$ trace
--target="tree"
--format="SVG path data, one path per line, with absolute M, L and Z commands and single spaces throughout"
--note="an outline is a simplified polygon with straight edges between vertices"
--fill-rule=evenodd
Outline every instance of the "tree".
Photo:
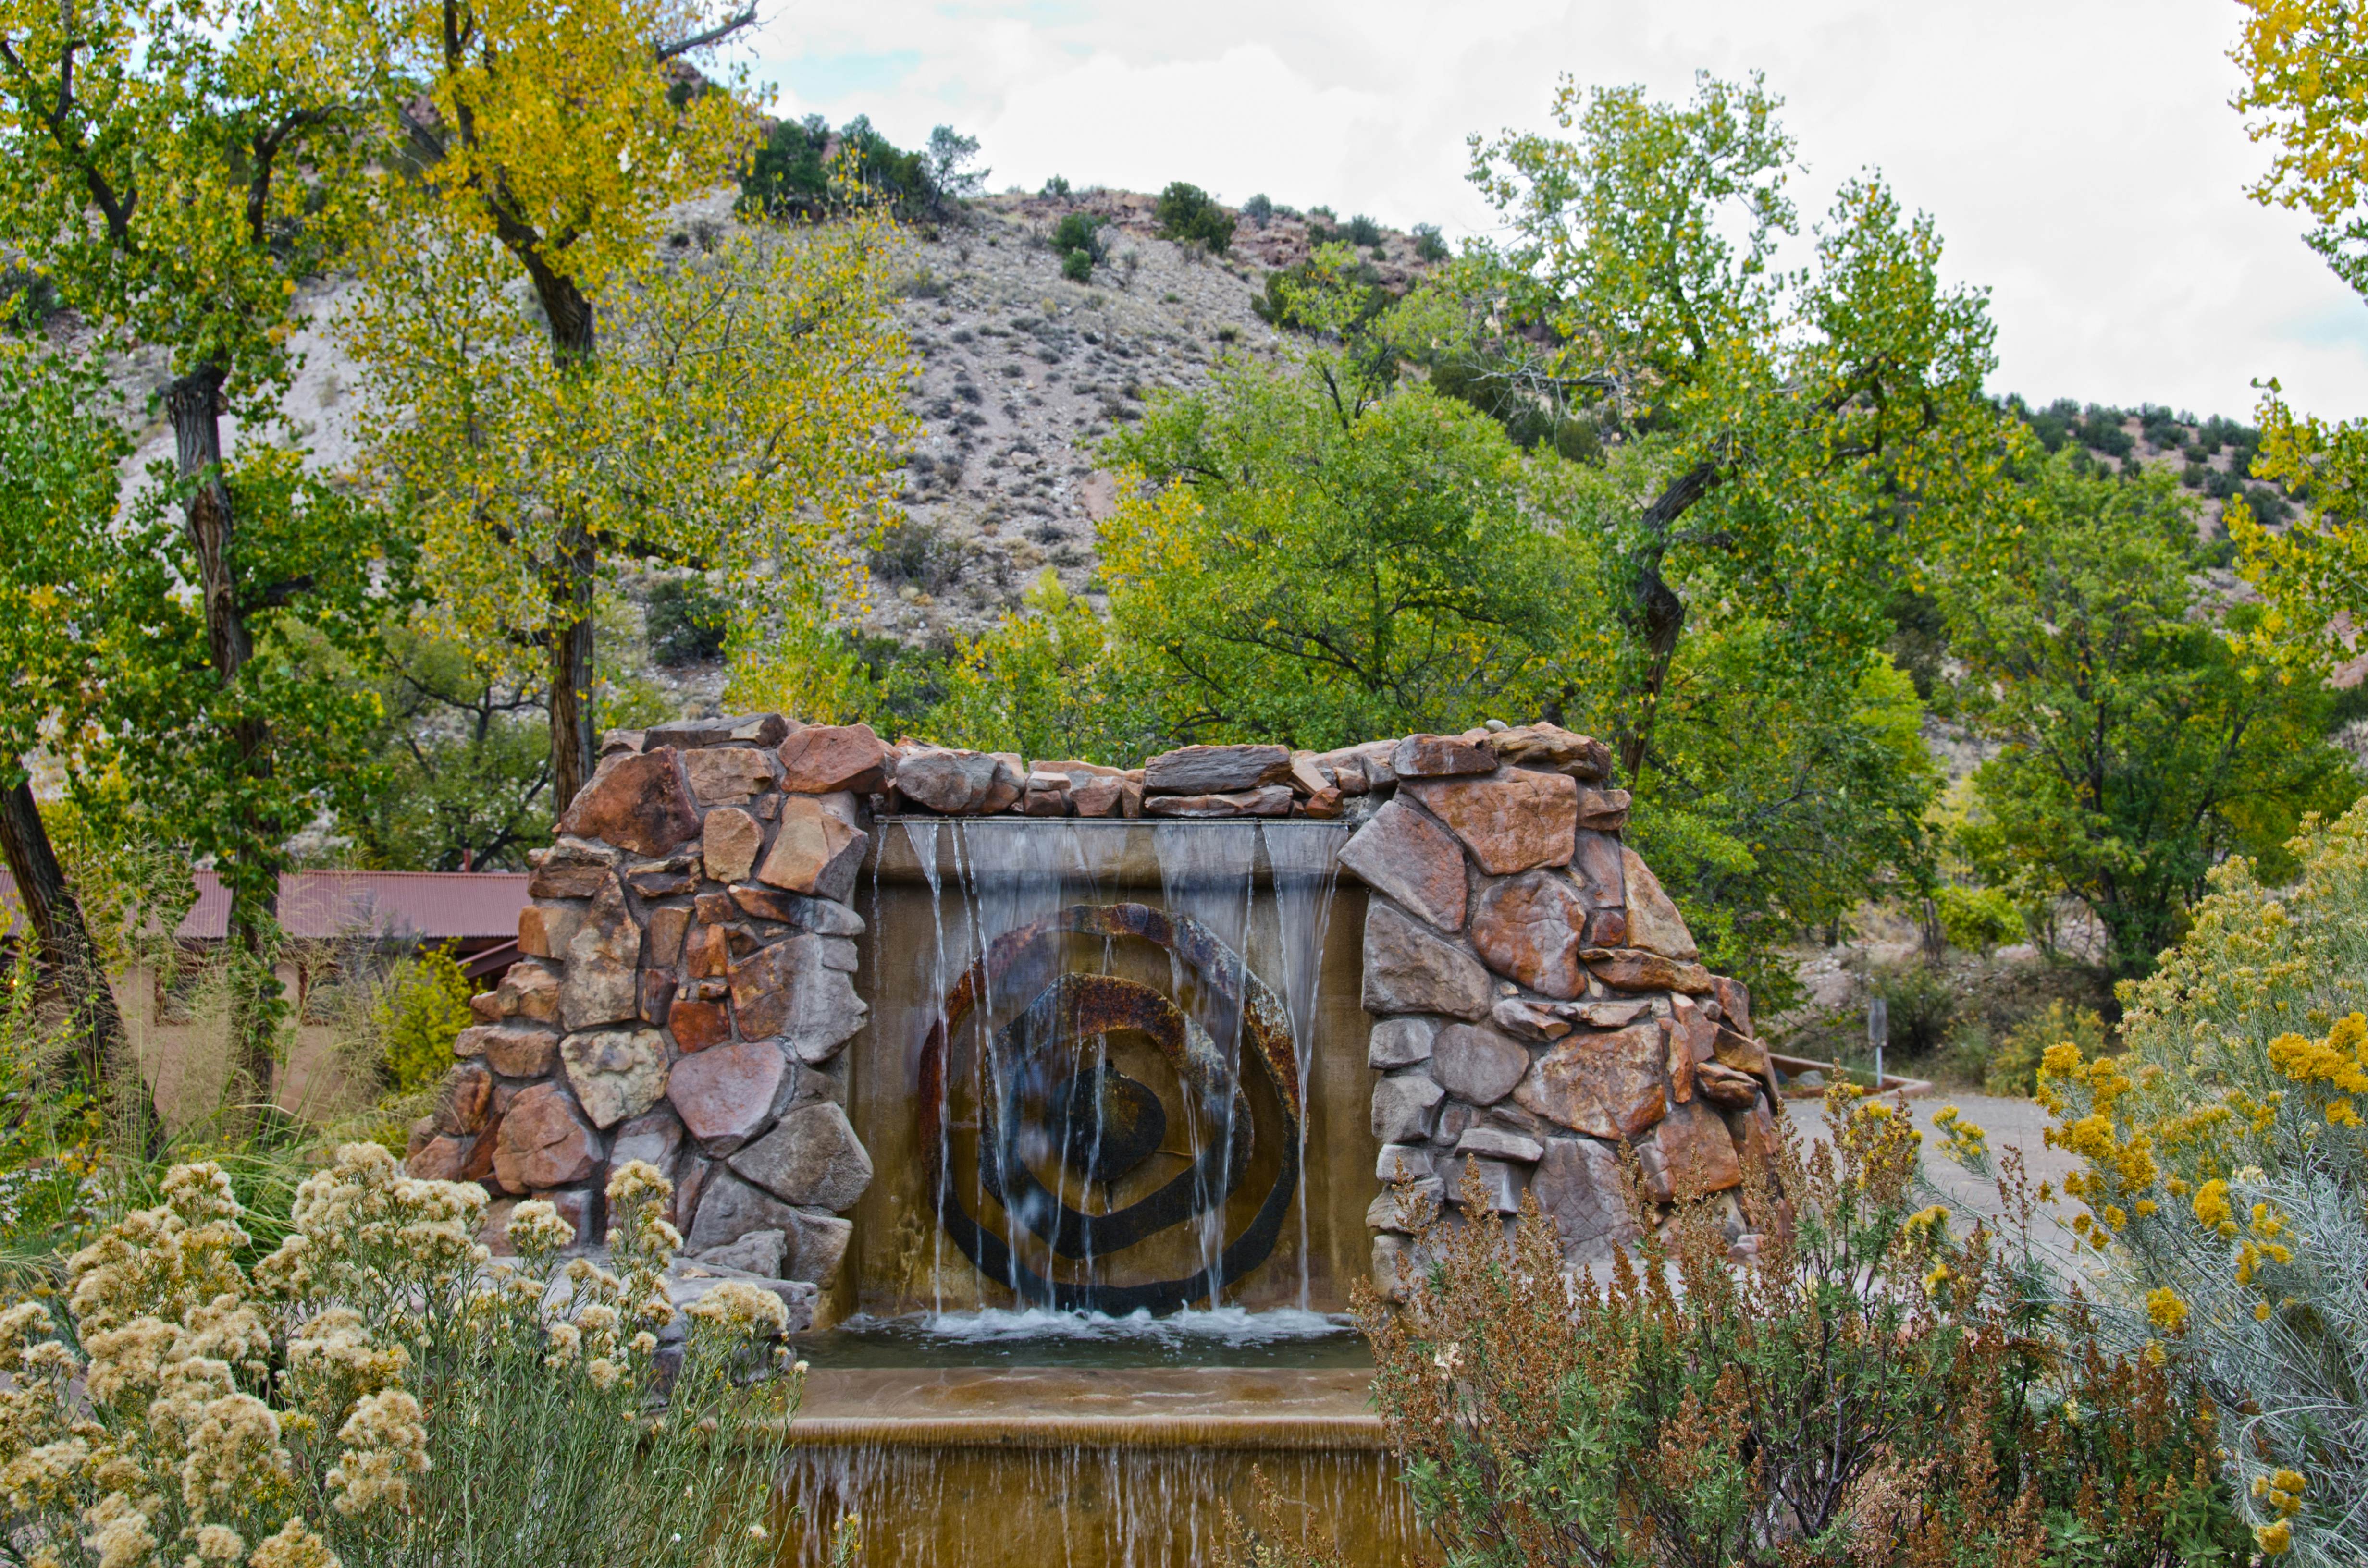
M 753 8 L 723 17 L 646 0 L 594 0 L 593 5 L 478 10 L 384 5 L 367 13 L 388 112 L 402 128 L 416 169 L 390 167 L 380 187 L 386 228 L 372 250 L 353 344 L 387 403 L 408 416 L 380 441 L 380 471 L 421 510 L 432 574 L 472 635 L 539 648 L 545 665 L 555 801 L 570 800 L 592 771 L 597 690 L 594 601 L 605 558 L 622 552 L 687 564 L 768 562 L 787 589 L 826 598 L 833 565 L 818 550 L 884 464 L 896 425 L 901 349 L 886 319 L 882 224 L 866 218 L 825 235 L 738 237 L 707 253 L 653 258 L 666 209 L 723 183 L 747 147 L 753 123 L 730 90 L 677 93 L 676 61 L 710 51 L 754 21 Z
M 118 468 L 129 446 L 120 429 L 96 412 L 105 402 L 103 374 L 97 364 L 63 362 L 0 338 L 0 663 L 12 672 L 11 699 L 0 711 L 0 846 L 28 923 L 45 998 L 63 1011 L 83 1080 L 131 1120 L 137 1142 L 152 1153 L 161 1134 L 79 895 L 62 868 L 34 795 L 28 761 L 43 744 L 45 725 L 68 744 L 78 735 L 94 691 L 93 666 L 128 574 L 138 574 L 142 541 L 111 529 L 118 499 Z
M 2211 869 L 2230 853 L 2258 856 L 2273 868 L 2305 812 L 2340 809 L 2357 791 L 2348 761 L 2323 739 L 2330 697 L 2320 671 L 2283 669 L 2242 653 L 2210 621 L 2197 585 L 2192 506 L 2167 472 L 2122 481 L 2067 451 L 2043 458 L 2027 439 L 2020 443 L 2024 483 L 2002 487 L 1983 517 L 1945 541 L 1933 562 L 1936 593 L 1949 619 L 1952 653 L 1966 667 L 1956 696 L 1963 719 L 2004 748 L 1975 773 L 1975 810 L 1964 835 L 1971 858 L 1991 881 L 2042 905 L 2063 894 L 2080 901 L 2103 928 L 2111 973 L 2140 975 L 2180 937 Z M 2255 606 L 2225 609 L 2229 630 L 2240 638 L 2259 618 Z
M 239 1066 L 259 1098 L 268 1085 L 271 1043 L 283 1007 L 269 966 L 284 840 L 316 811 L 323 772 L 338 759 L 323 722 L 339 710 L 338 694 L 296 682 L 275 651 L 271 627 L 295 619 L 347 623 L 379 546 L 377 521 L 324 497 L 259 437 L 272 426 L 292 371 L 297 286 L 340 251 L 357 222 L 356 173 L 367 152 L 354 41 L 312 8 L 266 0 L 108 0 L 74 7 L 7 0 L 0 4 L 0 231 L 54 282 L 62 301 L 106 328 L 116 345 L 150 344 L 168 353 L 171 377 L 160 394 L 176 445 L 173 477 L 144 504 L 176 506 L 182 523 L 172 565 L 195 592 L 202 636 L 189 643 L 168 616 L 116 653 L 156 662 L 120 673 L 111 698 L 137 728 L 118 730 L 116 754 L 142 798 L 193 851 L 217 857 L 231 893 L 231 949 L 240 968 Z M 248 433 L 245 449 L 225 453 L 224 415 Z
M 1467 331 L 1452 348 L 1489 353 L 1502 379 L 1564 415 L 1577 413 L 1657 474 L 1643 502 L 1608 526 L 1603 540 L 1622 631 L 1612 715 L 1624 769 L 1633 782 L 1655 765 L 1656 729 L 1692 600 L 1767 613 L 1789 629 L 1779 650 L 1856 680 L 1859 653 L 1883 640 L 1881 606 L 1905 511 L 1931 501 L 1959 444 L 1992 422 L 1979 388 L 1992 358 L 1982 296 L 1939 281 L 1940 238 L 1929 218 L 1908 219 L 1879 179 L 1849 181 L 1816 236 L 1815 266 L 1795 273 L 1776 267 L 1776 246 L 1798 226 L 1785 187 L 1797 155 L 1758 78 L 1738 85 L 1702 76 L 1690 105 L 1654 104 L 1636 87 L 1582 90 L 1566 79 L 1555 96 L 1554 117 L 1576 141 L 1520 133 L 1474 144 L 1474 179 L 1506 215 L 1511 236 L 1488 254 L 1494 286 L 1474 290 L 1463 272 Z

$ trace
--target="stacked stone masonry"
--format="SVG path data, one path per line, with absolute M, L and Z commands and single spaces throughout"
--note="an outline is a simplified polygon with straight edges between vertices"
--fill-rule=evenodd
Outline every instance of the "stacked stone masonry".
M 1732 1192 L 1770 1147 L 1780 1099 L 1741 985 L 1704 971 L 1685 925 L 1645 865 L 1620 842 L 1628 807 L 1601 743 L 1544 724 L 1381 742 L 1319 755 L 1271 745 L 1186 746 L 1133 769 L 882 742 L 867 726 L 807 726 L 770 714 L 690 721 L 607 736 L 600 765 L 535 859 L 516 963 L 495 991 L 477 996 L 436 1111 L 414 1127 L 408 1167 L 417 1176 L 481 1182 L 495 1199 L 489 1241 L 524 1199 L 548 1199 L 587 1239 L 605 1230 L 600 1194 L 611 1166 L 643 1159 L 669 1176 L 687 1254 L 714 1273 L 774 1280 L 800 1313 L 838 1269 L 872 1163 L 847 1117 L 843 1048 L 863 1027 L 852 897 L 873 820 L 882 813 L 1153 818 L 1312 817 L 1356 824 L 1341 863 L 1372 891 L 1362 962 L 1380 1190 L 1369 1212 L 1376 1282 L 1394 1290 L 1412 1221 L 1404 1201 L 1459 1204 L 1468 1166 L 1489 1207 L 1510 1212 L 1529 1189 L 1559 1224 L 1575 1267 L 1630 1238 L 1622 1146 L 1659 1201 Z M 1730 1231 L 1748 1250 L 1740 1209 L 1728 1199 Z

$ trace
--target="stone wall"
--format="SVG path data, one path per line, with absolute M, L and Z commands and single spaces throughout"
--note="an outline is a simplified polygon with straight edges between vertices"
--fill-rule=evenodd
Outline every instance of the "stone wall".
M 1392 1284 L 1406 1230 L 1383 1181 L 1407 1176 L 1452 1204 L 1468 1161 L 1493 1206 L 1508 1210 L 1533 1186 L 1580 1260 L 1622 1238 L 1620 1144 L 1632 1144 L 1656 1196 L 1668 1199 L 1738 1187 L 1744 1162 L 1763 1157 L 1777 1095 L 1740 986 L 1704 971 L 1684 925 L 1646 868 L 1618 840 L 1628 805 L 1600 743 L 1545 725 L 1383 742 L 1321 755 L 1269 746 L 1183 747 L 1132 770 L 882 742 L 866 726 L 810 726 L 760 714 L 617 733 L 534 868 L 516 964 L 496 991 L 478 996 L 436 1112 L 415 1127 L 408 1165 L 418 1176 L 481 1181 L 495 1199 L 489 1240 L 518 1200 L 547 1199 L 589 1240 L 606 1228 L 598 1197 L 612 1165 L 643 1158 L 669 1174 L 687 1254 L 711 1273 L 766 1278 L 801 1311 L 838 1268 L 872 1161 L 846 1116 L 845 1044 L 862 1028 L 852 894 L 877 814 L 1340 818 L 1358 824 L 1341 861 L 1374 892 L 1364 933 L 1363 1006 L 1372 1015 L 1373 1130 L 1384 1143 L 1372 1212 L 1376 1277 Z

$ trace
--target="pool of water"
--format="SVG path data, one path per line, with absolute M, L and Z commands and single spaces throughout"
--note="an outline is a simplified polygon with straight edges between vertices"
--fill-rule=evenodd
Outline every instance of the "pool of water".
M 818 1369 L 1027 1367 L 1124 1368 L 1177 1367 L 1327 1369 L 1371 1367 L 1368 1344 L 1346 1317 L 1293 1310 L 1252 1312 L 1225 1308 L 1156 1316 L 1143 1312 L 1123 1316 L 1041 1310 L 928 1313 L 889 1318 L 857 1316 L 828 1330 L 798 1336 L 798 1353 Z

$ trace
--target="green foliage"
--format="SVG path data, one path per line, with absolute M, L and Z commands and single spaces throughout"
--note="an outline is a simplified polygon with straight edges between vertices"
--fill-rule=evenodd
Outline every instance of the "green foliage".
M 1047 178 L 1041 188 L 1040 195 L 1045 198 L 1067 200 L 1073 194 L 1070 181 L 1065 176 L 1056 174 Z
M 1380 316 L 1395 301 L 1395 296 L 1384 286 L 1379 270 L 1341 245 L 1326 244 L 1304 262 L 1268 271 L 1262 293 L 1252 300 L 1252 311 L 1269 324 L 1317 334 L 1327 333 L 1353 341 L 1363 340 Z M 1380 368 L 1369 365 L 1367 374 Z
M 1051 243 L 1061 257 L 1063 274 L 1073 281 L 1083 282 L 1089 280 L 1094 267 L 1104 257 L 1105 246 L 1100 235 L 1101 220 L 1091 214 L 1073 211 L 1064 215 L 1052 231 Z
M 1437 224 L 1417 223 L 1411 232 L 1415 242 L 1415 253 L 1418 260 L 1428 263 L 1445 261 L 1452 254 Z
M 729 603 L 707 584 L 702 574 L 664 577 L 652 585 L 645 601 L 645 632 L 652 658 L 660 665 L 672 667 L 715 659 L 723 653 L 729 616 Z
M 377 988 L 371 1010 L 384 1072 L 394 1092 L 410 1094 L 439 1083 L 453 1065 L 453 1042 L 474 1020 L 468 1003 L 475 988 L 447 944 L 397 960 Z
M 1178 242 L 1201 244 L 1212 254 L 1223 255 L 1228 250 L 1235 220 L 1202 189 L 1185 181 L 1175 181 L 1160 193 L 1154 210 L 1161 235 Z
M 2028 1240 L 2029 1194 L 2006 1187 L 2009 1232 L 1952 1235 L 1944 1209 L 1917 1210 L 1918 1135 L 1896 1108 L 1833 1096 L 1834 1140 L 1805 1157 L 1788 1145 L 1776 1160 L 1788 1221 L 1764 1228 L 1753 1266 L 1736 1267 L 1716 1204 L 1680 1205 L 1667 1216 L 1628 1193 L 1642 1256 L 1569 1275 L 1551 1222 L 1531 1199 L 1516 1225 L 1435 1225 L 1417 1240 L 1399 1308 L 1362 1294 L 1359 1316 L 1376 1349 L 1375 1399 L 1422 1522 L 1452 1568 L 1558 1568 L 1576 1562 L 1634 1568 L 1984 1568 L 2132 1567 L 2243 1561 L 2248 1538 L 2219 1471 L 2213 1409 L 2183 1368 L 2144 1354 L 2116 1355 L 2085 1314 L 2050 1312 Z M 1747 1217 L 1773 1219 L 1773 1195 L 1757 1184 L 1740 1195 Z M 1317 1552 L 1264 1557 L 1276 1564 L 1326 1560 Z
M 2018 1024 L 1999 1041 L 1985 1070 L 1983 1086 L 1986 1093 L 2026 1097 L 2036 1091 L 2036 1074 L 2048 1049 L 2061 1042 L 2069 1042 L 2086 1057 L 2102 1055 L 2108 1048 L 2107 1031 L 2101 1017 L 2092 1009 L 2071 1006 L 2059 999 L 2051 1001 L 2044 1011 Z
M 1159 747 L 1155 716 L 1137 710 L 1133 672 L 1110 630 L 1087 603 L 1067 594 L 1049 569 L 1023 595 L 1023 610 L 970 642 L 945 673 L 944 696 L 928 715 L 927 733 L 945 744 L 991 751 L 1012 750 L 1027 756 L 1132 760 Z
M 551 755 L 539 682 L 511 677 L 500 658 L 487 658 L 424 620 L 388 626 L 374 662 L 353 669 L 351 677 L 375 697 L 381 717 L 370 733 L 367 756 L 373 788 L 347 795 L 339 820 L 367 863 L 390 869 L 524 869 L 526 852 L 547 842 L 554 812 L 550 799 Z
M 2358 788 L 2343 756 L 2320 742 L 2330 700 L 2321 679 L 2250 661 L 2198 615 L 2189 505 L 2167 473 L 2126 483 L 2081 470 L 2069 452 L 2027 461 L 2025 483 L 1998 487 L 1985 517 L 1936 547 L 1935 591 L 1951 619 L 1952 650 L 1968 670 L 1955 698 L 1962 717 L 2004 748 L 1975 773 L 1976 808 L 1960 840 L 1985 881 L 2032 905 L 2066 894 L 2082 902 L 2104 928 L 2110 972 L 2141 974 L 2179 935 L 2210 867 L 2228 853 L 2274 854 L 2305 812 L 2341 806 Z M 2237 635 L 2258 623 L 2254 607 L 2235 606 L 2225 618 Z
M 1869 976 L 1870 993 L 1884 1001 L 1887 1028 L 1885 1045 L 1893 1051 L 1915 1058 L 1932 1057 L 1946 1042 L 1961 1011 L 1962 1000 L 1944 971 L 1930 963 L 1914 961 L 1875 969 Z
M 2024 928 L 2021 911 L 2009 894 L 2000 889 L 1951 884 L 1935 889 L 1934 898 L 1941 930 L 1948 944 L 1963 950 L 1984 953 L 2021 935 Z
M 1274 219 L 1277 210 L 1270 199 L 1261 192 L 1252 196 L 1244 202 L 1240 210 L 1241 217 L 1257 228 L 1263 229 Z
M 2146 980 L 2125 983 L 2118 1051 L 2055 1045 L 2044 1057 L 2039 1095 L 2055 1118 L 2050 1140 L 2084 1161 L 2064 1186 L 2087 1210 L 2072 1221 L 2103 1298 L 2123 1314 L 2129 1337 L 2154 1337 L 2176 1366 L 2192 1370 L 2229 1415 L 2221 1437 L 2226 1465 L 2262 1551 L 2321 1568 L 2357 1564 L 2368 1518 L 2368 1425 L 2359 1393 L 2368 1354 L 2368 1133 L 2361 1115 L 2368 1072 L 2368 806 L 2356 806 L 2336 822 L 2310 824 L 2288 847 L 2299 873 L 2265 878 L 2240 857 L 2220 866 L 2184 939 Z
M 1383 244 L 1383 233 L 1376 221 L 1363 213 L 1352 216 L 1343 230 L 1343 235 L 1349 244 L 1368 250 L 1378 247 Z
M 780 219 L 816 220 L 869 205 L 883 206 L 898 219 L 909 222 L 941 222 L 983 187 L 985 172 L 965 169 L 977 153 L 978 142 L 944 126 L 936 128 L 927 147 L 912 151 L 898 149 L 860 115 L 835 132 L 818 114 L 776 125 L 748 163 L 740 179 L 742 210 Z M 1045 194 L 1067 195 L 1066 181 L 1056 194 L 1048 182 Z

